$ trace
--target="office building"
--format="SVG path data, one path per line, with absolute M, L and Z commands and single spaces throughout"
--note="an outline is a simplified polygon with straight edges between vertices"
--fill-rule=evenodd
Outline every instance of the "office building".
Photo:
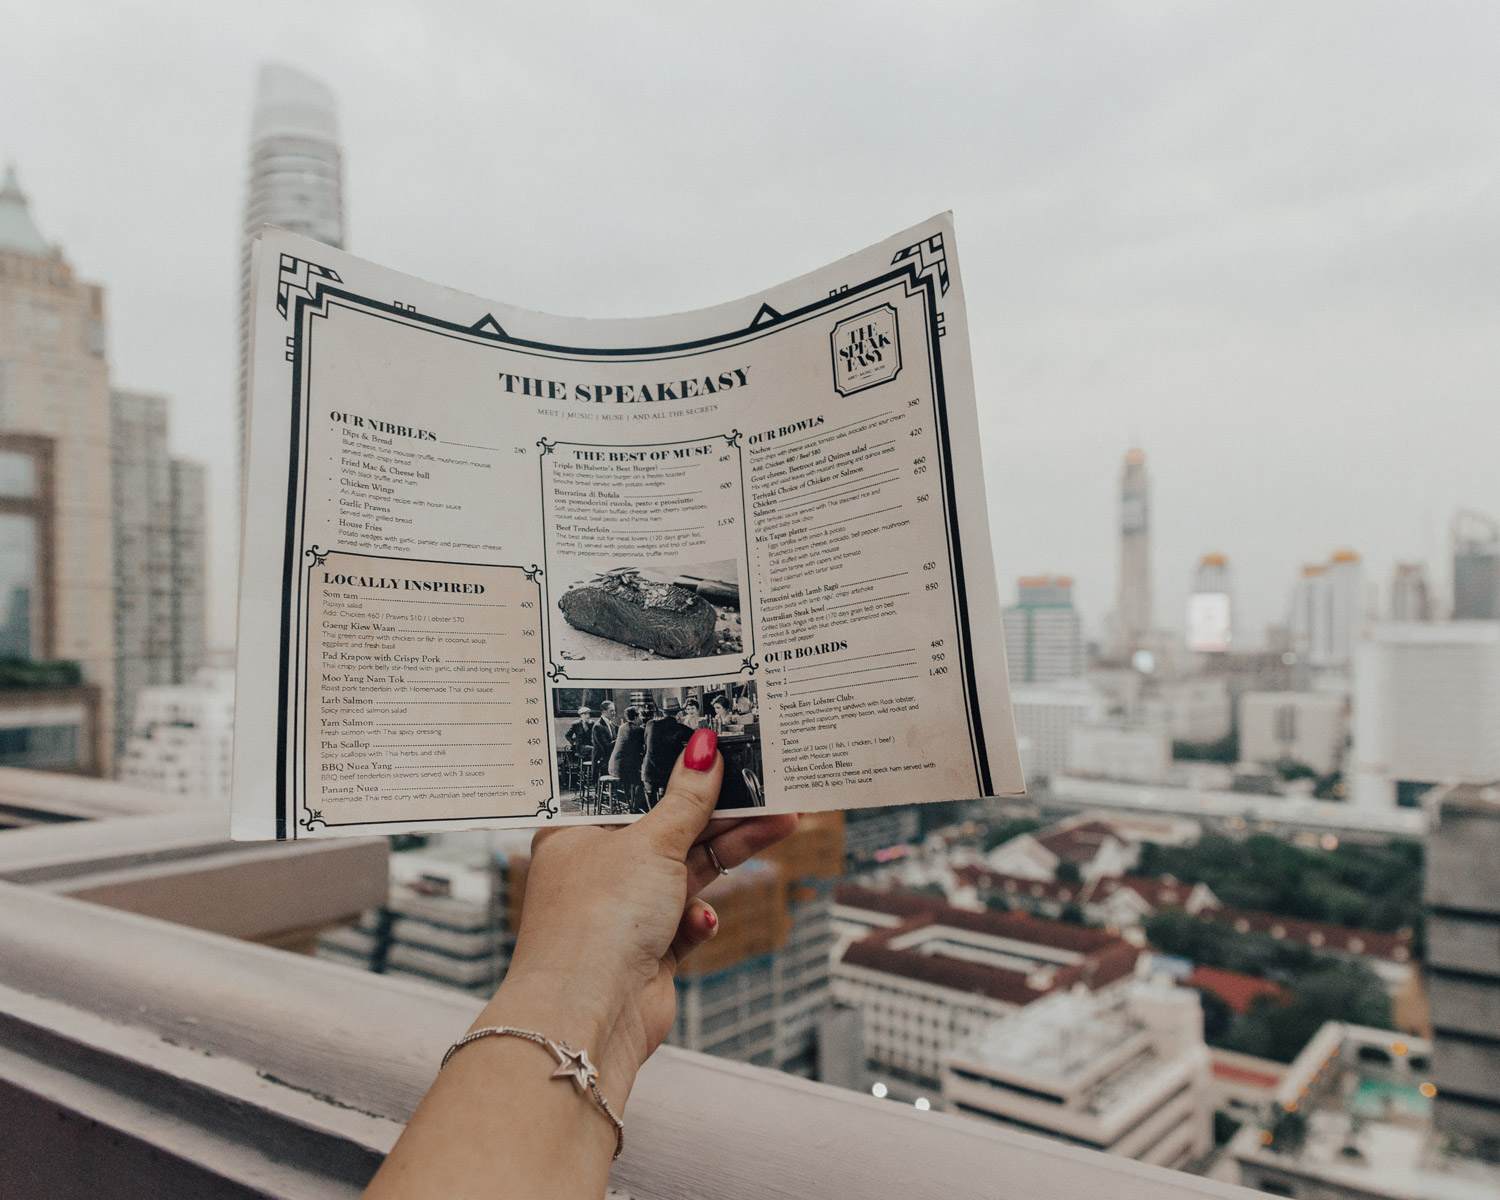
M 1206 653 L 1223 653 L 1230 649 L 1233 638 L 1233 607 L 1230 571 L 1227 558 L 1223 554 L 1211 553 L 1203 556 L 1196 570 L 1187 609 L 1187 646 L 1189 650 Z
M 1117 616 L 1124 657 L 1129 657 L 1149 639 L 1153 628 L 1150 550 L 1149 487 L 1143 451 L 1132 448 L 1126 455 L 1122 472 L 1120 516 L 1121 555 L 1117 608 Z
M 1042 684 L 1083 676 L 1084 650 L 1081 618 L 1073 604 L 1071 578 L 1064 576 L 1022 577 L 1018 582 L 1018 603 L 1004 610 L 1002 618 L 1009 674 L 1012 683 Z
M 1286 1070 L 1272 1103 L 1260 1121 L 1247 1121 L 1226 1147 L 1241 1184 L 1277 1196 L 1314 1200 L 1487 1200 L 1500 1193 L 1500 1164 L 1482 1159 L 1461 1141 L 1443 1137 L 1433 1126 L 1433 1098 L 1441 1092 L 1434 1082 L 1432 1048 L 1428 1042 L 1378 1029 L 1330 1022 L 1323 1026 Z
M 990 1025 L 954 1049 L 945 1062 L 942 1085 L 946 1109 L 974 1118 L 1161 1166 L 1180 1167 L 1207 1154 L 1213 1145 L 1211 1060 L 1203 1039 L 1203 1015 L 1196 991 L 1151 978 L 1095 993 L 1082 985 L 1050 995 Z
M 1343 695 L 1321 692 L 1246 692 L 1239 699 L 1240 756 L 1242 760 L 1272 766 L 1283 763 L 1298 763 L 1324 776 L 1340 769 L 1348 736 L 1349 702 Z
M 234 678 L 232 670 L 202 669 L 190 683 L 143 687 L 138 691 L 131 732 L 117 761 L 120 781 L 163 793 L 190 795 L 207 803 L 228 804 L 232 777 Z
M 1172 751 L 1169 737 L 1163 728 L 1124 729 L 1108 726 L 1074 728 L 1070 733 L 1067 768 L 1070 774 L 1158 784 L 1167 782 L 1172 766 Z
M 1105 699 L 1099 692 L 1081 681 L 1061 681 L 1048 685 L 1021 685 L 1012 687 L 1012 705 L 1023 771 L 1027 780 L 1046 779 L 1063 772 L 1067 767 L 1072 734 L 1075 729 L 1103 723 L 1106 713 Z
M 1219 741 L 1231 732 L 1233 725 L 1233 705 L 1227 681 L 1223 676 L 1205 675 L 1172 680 L 1155 681 L 1143 695 L 1139 709 L 1144 726 L 1164 729 L 1172 740 L 1202 745 Z
M 1306 565 L 1294 591 L 1289 623 L 1293 650 L 1301 662 L 1314 667 L 1348 667 L 1355 643 L 1366 623 L 1363 566 L 1359 555 L 1351 550 L 1339 550 L 1327 563 Z
M 721 933 L 683 960 L 676 975 L 677 1009 L 669 1040 L 673 1045 L 814 1078 L 849 1077 L 852 1065 L 846 1061 L 825 1061 L 827 1048 L 846 1040 L 847 1016 L 832 1012 L 829 956 L 834 943 L 833 892 L 845 864 L 843 813 L 806 814 L 793 836 L 705 888 L 703 896 L 719 912 Z
M 241 239 L 237 435 L 242 488 L 247 444 L 251 246 L 264 225 L 270 224 L 339 248 L 346 242 L 342 183 L 343 167 L 333 95 L 322 83 L 293 67 L 267 63 L 260 70 L 252 121 L 248 191 Z
M 1417 805 L 1423 792 L 1440 783 L 1484 784 L 1500 777 L 1500 621 L 1472 621 L 1381 623 L 1370 628 L 1359 642 L 1353 670 L 1353 709 L 1354 735 L 1349 770 L 1350 799 L 1356 804 L 1370 808 Z
M 958 908 L 925 893 L 884 891 L 841 884 L 836 891 L 838 925 L 868 931 L 848 944 L 832 968 L 835 1000 L 862 1012 L 867 1072 L 895 1098 L 913 1100 L 939 1094 L 943 1064 L 955 1046 L 979 1034 L 989 1023 L 1054 992 L 1065 992 L 1077 984 L 1098 992 L 1132 977 L 1140 951 L 1128 941 L 1100 930 L 1033 917 L 1023 912 L 975 912 Z
M 170 458 L 168 448 L 168 405 L 165 397 L 115 389 L 111 394 L 115 559 L 115 723 L 117 756 L 132 733 L 140 730 L 135 711 L 139 693 L 148 687 L 189 683 L 205 663 L 206 568 L 204 478 L 200 466 Z
M 51 438 L 52 524 L 50 645 L 38 654 L 80 664 L 83 682 L 99 690 L 100 767 L 108 772 L 114 740 L 114 573 L 110 444 L 111 428 L 103 288 L 79 281 L 59 249 L 48 244 L 34 223 L 14 170 L 8 167 L 0 191 L 0 311 L 8 318 L 0 321 L 0 431 Z
M 1453 564 L 1453 620 L 1500 620 L 1500 523 L 1487 515 L 1470 511 L 1461 511 L 1455 515 L 1451 524 Z
M 1487 1141 L 1500 1156 L 1500 779 L 1484 785 L 1466 784 L 1443 788 L 1427 801 L 1433 819 L 1426 847 L 1426 978 L 1434 1045 L 1432 1079 L 1437 1089 L 1434 1117 L 1439 1130 L 1453 1136 Z
M 1424 621 L 1434 617 L 1431 595 L 1424 566 L 1420 563 L 1397 563 L 1394 568 L 1391 589 L 1389 617 L 1397 621 Z

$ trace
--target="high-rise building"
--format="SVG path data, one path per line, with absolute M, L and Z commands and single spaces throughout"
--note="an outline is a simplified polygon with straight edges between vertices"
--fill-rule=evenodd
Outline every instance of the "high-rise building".
M 1500 1152 L 1500 784 L 1499 780 L 1482 785 L 1468 784 L 1445 788 L 1432 796 L 1425 875 L 1427 987 L 1434 1033 L 1432 1080 L 1436 1087 L 1435 1124 L 1443 1133 L 1487 1141 Z
M 1480 621 L 1378 623 L 1365 632 L 1358 646 L 1353 669 L 1354 740 L 1351 753 L 1350 794 L 1354 803 L 1372 807 L 1415 806 L 1424 792 L 1440 783 L 1484 784 L 1500 778 L 1500 622 Z
M 1420 563 L 1396 563 L 1393 574 L 1390 602 L 1390 619 L 1398 621 L 1413 621 L 1430 620 L 1433 616 L 1430 590 L 1427 581 L 1425 567 Z
M 205 559 L 203 473 L 199 466 L 170 459 L 167 440 L 168 404 L 163 396 L 117 390 L 111 393 L 116 598 L 115 611 L 115 751 L 118 755 L 136 725 L 135 703 L 143 688 L 187 683 L 205 663 Z
M 1224 652 L 1229 650 L 1232 642 L 1232 593 L 1228 559 L 1223 554 L 1211 553 L 1203 556 L 1196 571 L 1192 590 L 1189 597 L 1187 619 L 1187 649 L 1202 652 Z
M 1149 487 L 1143 451 L 1132 448 L 1126 455 L 1121 480 L 1120 530 L 1121 536 L 1121 556 L 1117 615 L 1122 646 L 1128 657 L 1148 639 L 1153 627 L 1149 529 Z
M 1064 576 L 1022 577 L 1018 582 L 1018 603 L 1004 610 L 1003 623 L 1009 673 L 1012 683 L 1049 683 L 1057 680 L 1083 676 L 1084 656 L 1081 619 L 1072 601 L 1072 578 Z
M 1056 992 L 991 1024 L 947 1056 L 942 1079 L 945 1108 L 964 1115 L 1158 1165 L 1181 1166 L 1208 1153 L 1213 1146 L 1211 1060 L 1203 1038 L 1203 1013 L 1197 992 L 1159 977 L 1100 992 L 1080 988 Z
M 1328 563 L 1305 565 L 1294 593 L 1289 623 L 1293 649 L 1300 660 L 1313 667 L 1348 667 L 1355 643 L 1366 622 L 1363 567 L 1359 554 L 1346 549 L 1335 553 Z
M 250 275 L 252 246 L 262 227 L 268 224 L 342 248 L 345 236 L 341 154 L 333 95 L 321 82 L 290 66 L 266 63 L 260 70 L 252 125 L 249 182 L 241 245 L 237 432 L 242 488 L 247 461 Z
M 1486 515 L 1470 511 L 1461 511 L 1453 518 L 1451 529 L 1453 555 L 1454 595 L 1453 618 L 1457 620 L 1500 620 L 1500 524 Z
M 0 344 L 0 431 L 42 435 L 52 439 L 54 553 L 50 569 L 53 591 L 51 644 L 45 656 L 79 662 L 84 681 L 99 688 L 101 765 L 107 774 L 114 734 L 114 596 L 110 402 L 106 356 L 104 289 L 79 281 L 60 250 L 48 244 L 34 222 L 13 168 L 8 168 L 0 192 Z

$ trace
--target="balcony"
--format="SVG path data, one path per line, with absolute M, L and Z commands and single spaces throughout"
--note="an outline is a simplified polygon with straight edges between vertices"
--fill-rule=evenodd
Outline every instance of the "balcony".
M 353 1197 L 372 1175 L 433 1078 L 442 1053 L 482 1008 L 481 1001 L 414 982 L 360 972 L 280 949 L 384 896 L 386 845 L 378 840 L 245 846 L 224 841 L 225 818 L 107 783 L 0 771 L 0 802 L 84 818 L 0 832 L 0 1125 L 7 1129 L 3 1192 L 32 1198 Z M 641 1073 L 627 1115 L 629 1134 L 613 1185 L 636 1200 L 713 1196 L 717 1200 L 935 1195 L 999 1200 L 1253 1198 L 1255 1192 L 705 1056 L 664 1047 Z

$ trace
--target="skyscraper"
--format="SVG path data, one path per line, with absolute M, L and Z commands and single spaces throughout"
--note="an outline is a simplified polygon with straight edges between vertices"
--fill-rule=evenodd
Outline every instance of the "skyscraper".
M 104 289 L 79 281 L 59 249 L 48 244 L 33 221 L 13 168 L 7 168 L 0 194 L 0 423 L 2 431 L 42 435 L 53 439 L 55 557 L 50 564 L 56 599 L 50 643 L 39 653 L 80 663 L 85 681 L 102 690 L 103 755 L 112 744 L 114 664 L 113 625 L 114 599 L 109 389 L 105 345 Z
M 260 70 L 252 125 L 249 182 L 241 246 L 241 269 L 237 427 L 241 488 L 247 463 L 250 285 L 251 247 L 262 226 L 269 224 L 342 248 L 345 236 L 341 154 L 333 94 L 320 82 L 293 67 L 266 63 Z
M 1149 519 L 1149 490 L 1143 451 L 1132 448 L 1126 455 L 1122 474 L 1120 519 L 1121 553 L 1118 605 L 1120 636 L 1127 655 L 1139 648 L 1152 632 L 1152 595 L 1150 570 Z
M 1293 649 L 1304 662 L 1316 667 L 1348 667 L 1356 640 L 1366 624 L 1363 566 L 1360 555 L 1346 548 L 1335 553 L 1327 563 L 1305 565 L 1294 592 L 1289 624 Z
M 1425 568 L 1422 563 L 1396 563 L 1394 570 L 1391 590 L 1390 619 L 1399 621 L 1431 620 L 1433 615 L 1430 590 L 1427 582 Z
M 1060 679 L 1080 677 L 1083 673 L 1084 662 L 1081 620 L 1072 600 L 1072 579 L 1064 576 L 1023 577 L 1018 582 L 1018 603 L 1003 612 L 1003 626 L 1010 679 L 1017 683 L 1049 683 Z
M 1203 556 L 1196 571 L 1192 591 L 1189 597 L 1187 643 L 1190 650 L 1205 652 L 1221 652 L 1229 650 L 1232 640 L 1232 596 L 1229 564 L 1226 555 L 1210 553 Z
M 205 593 L 204 484 L 202 467 L 168 456 L 168 405 L 165 397 L 116 389 L 111 395 L 113 414 L 112 464 L 114 489 L 116 694 L 115 751 L 119 755 L 136 724 L 136 700 L 145 687 L 187 683 L 203 665 L 205 654 Z

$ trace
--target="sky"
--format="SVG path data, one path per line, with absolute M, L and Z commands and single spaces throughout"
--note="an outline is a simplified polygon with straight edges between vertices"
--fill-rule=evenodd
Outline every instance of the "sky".
M 1207 551 L 1230 557 L 1240 644 L 1253 646 L 1284 613 L 1298 566 L 1353 547 L 1384 600 L 1395 561 L 1424 561 L 1440 594 L 1450 589 L 1446 527 L 1459 506 L 1500 513 L 1500 70 L 1500 4 L 1380 0 L 863 3 L 418 3 L 0 0 L 0 158 L 16 163 L 36 221 L 84 277 L 107 287 L 113 382 L 171 397 L 173 452 L 207 463 L 212 477 L 211 606 L 214 643 L 232 643 L 236 568 L 233 420 L 237 267 L 255 73 L 263 60 L 286 61 L 323 79 L 339 99 L 350 251 L 396 269 L 522 307 L 583 316 L 644 315 L 721 303 L 807 271 L 951 208 L 967 299 L 996 564 L 1006 602 L 1019 574 L 1069 573 L 1092 636 L 1116 601 L 1118 475 L 1126 448 L 1141 446 L 1151 475 L 1155 599 L 1160 624 L 1180 630 L 1195 563 Z

